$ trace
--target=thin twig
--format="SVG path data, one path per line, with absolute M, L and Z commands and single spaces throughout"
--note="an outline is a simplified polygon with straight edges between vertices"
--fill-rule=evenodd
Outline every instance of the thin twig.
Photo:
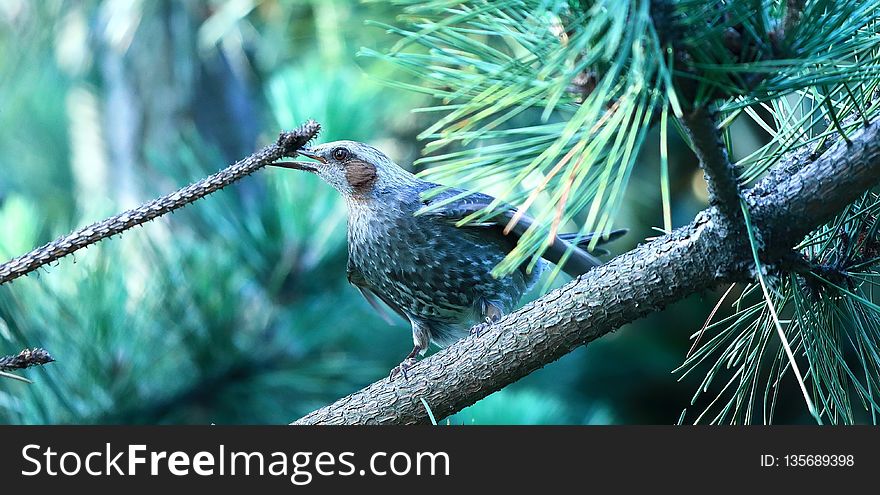
M 223 188 L 282 158 L 295 156 L 297 151 L 317 135 L 321 126 L 310 119 L 294 131 L 282 132 L 276 142 L 221 171 L 169 194 L 91 225 L 59 238 L 26 254 L 0 265 L 0 285 L 32 272 L 37 269 L 85 247 L 171 212 Z
M 807 0 L 786 0 L 786 7 L 782 25 L 783 32 L 781 37 L 789 36 L 800 21 L 803 15 L 803 11 Z
M 0 371 L 8 371 L 24 369 L 34 366 L 46 364 L 54 361 L 54 359 L 45 349 L 39 348 L 25 349 L 18 354 L 0 357 Z
M 32 349 L 25 349 L 16 355 L 9 355 L 0 357 L 0 372 L 19 370 L 35 366 L 47 364 L 55 360 L 45 349 L 39 348 Z
M 7 372 L 9 371 L 20 370 L 53 362 L 54 358 L 44 349 L 40 348 L 26 349 L 15 355 L 9 355 L 0 357 L 0 377 L 21 381 L 27 383 L 33 383 L 29 379 Z
M 728 219 L 734 221 L 730 226 L 737 226 L 741 224 L 741 218 L 742 214 L 739 208 L 740 198 L 740 190 L 733 165 L 730 161 L 718 127 L 712 111 L 703 105 L 685 113 L 682 119 L 684 126 L 691 138 L 695 153 L 699 159 L 707 184 L 710 204 L 718 207 L 722 214 Z

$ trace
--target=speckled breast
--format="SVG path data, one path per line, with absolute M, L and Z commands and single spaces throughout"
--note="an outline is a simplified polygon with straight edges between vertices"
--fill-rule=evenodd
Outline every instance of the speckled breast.
M 404 202 L 392 202 L 379 209 L 361 205 L 349 205 L 349 261 L 364 276 L 373 290 L 396 305 L 408 316 L 434 322 L 470 324 L 478 317 L 479 300 L 483 298 L 496 304 L 505 312 L 512 310 L 537 273 L 529 277 L 519 271 L 500 279 L 492 277 L 490 272 L 505 256 L 510 246 L 498 233 L 490 229 L 472 228 L 460 229 L 440 219 L 424 216 L 414 217 L 416 205 L 409 206 Z

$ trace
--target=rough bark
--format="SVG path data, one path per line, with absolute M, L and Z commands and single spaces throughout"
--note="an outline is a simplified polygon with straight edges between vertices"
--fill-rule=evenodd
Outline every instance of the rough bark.
M 742 225 L 742 215 L 740 205 L 740 193 L 735 171 L 733 165 L 730 161 L 713 113 L 707 106 L 700 106 L 683 115 L 682 122 L 691 139 L 706 181 L 710 205 L 717 207 L 727 218 L 735 221 L 730 223 L 732 227 Z
M 409 381 L 384 379 L 296 421 L 295 424 L 408 424 L 429 422 L 423 399 L 438 419 L 450 415 L 577 348 L 632 321 L 687 296 L 723 283 L 750 279 L 751 253 L 744 237 L 727 235 L 724 217 L 715 206 L 700 213 L 692 223 L 650 243 L 644 244 L 508 315 L 478 337 L 467 338 L 418 363 L 410 373 Z M 810 231 L 829 220 L 841 209 L 880 181 L 880 123 L 874 123 L 857 134 L 850 146 L 841 140 L 813 162 L 800 153 L 768 173 L 767 178 L 744 194 L 762 242 L 764 257 L 782 257 Z
M 53 362 L 54 358 L 45 350 L 41 348 L 35 348 L 31 349 L 25 349 L 15 355 L 0 356 L 0 372 L 25 369 L 35 366 L 47 364 Z

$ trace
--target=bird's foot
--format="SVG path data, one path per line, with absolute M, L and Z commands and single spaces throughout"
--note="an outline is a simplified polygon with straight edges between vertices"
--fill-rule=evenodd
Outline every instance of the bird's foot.
M 487 316 L 482 323 L 473 326 L 470 330 L 470 335 L 479 336 L 493 324 L 499 320 L 501 316 L 492 316 L 494 317 Z
M 408 376 L 407 371 L 411 369 L 417 362 L 416 357 L 409 357 L 390 370 L 389 377 L 389 381 L 393 381 L 395 377 L 399 374 L 403 376 L 404 380 L 408 380 Z

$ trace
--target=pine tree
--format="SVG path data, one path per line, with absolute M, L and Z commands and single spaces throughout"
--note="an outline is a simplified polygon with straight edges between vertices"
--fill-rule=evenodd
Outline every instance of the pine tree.
M 422 366 L 444 370 L 429 376 L 423 398 L 440 418 L 625 323 L 696 291 L 723 284 L 731 286 L 718 305 L 732 298 L 736 313 L 717 322 L 711 318 L 694 335 L 694 348 L 679 371 L 684 375 L 707 370 L 693 403 L 708 391 L 717 396 L 695 413 L 682 411 L 681 421 L 724 423 L 772 422 L 780 386 L 791 380 L 800 388 L 805 407 L 818 423 L 876 422 L 880 379 L 880 309 L 874 295 L 878 272 L 878 195 L 871 190 L 880 175 L 877 159 L 880 1 L 775 0 L 399 1 L 404 11 L 399 24 L 384 26 L 401 40 L 387 52 L 365 51 L 419 77 L 419 84 L 388 83 L 433 96 L 438 104 L 424 108 L 435 120 L 420 136 L 426 141 L 427 178 L 497 186 L 498 203 L 509 202 L 538 219 L 496 272 L 501 275 L 540 255 L 561 224 L 575 222 L 581 233 L 610 230 L 649 131 L 658 127 L 665 236 L 625 255 L 500 322 L 498 332 L 467 349 L 456 347 Z M 673 230 L 670 211 L 668 142 L 670 130 L 679 133 L 700 160 L 712 205 L 689 225 Z M 306 417 L 301 422 L 364 421 L 389 410 L 371 402 L 385 387 L 375 386 Z M 750 118 L 770 135 L 767 143 L 741 160 L 731 161 L 731 124 L 741 118 Z M 416 400 L 390 421 L 425 421 Z M 493 363 L 461 365 L 487 353 L 493 353 Z M 468 220 L 492 214 L 492 206 Z

